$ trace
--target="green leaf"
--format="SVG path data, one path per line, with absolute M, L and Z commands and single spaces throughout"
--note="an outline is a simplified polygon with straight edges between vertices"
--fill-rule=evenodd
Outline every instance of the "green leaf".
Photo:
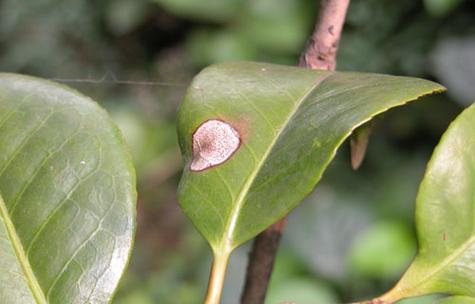
M 438 300 L 442 298 L 441 297 L 440 295 L 427 295 L 425 296 L 409 298 L 402 300 L 397 302 L 397 304 L 430 304 L 439 303 Z
M 254 236 L 285 215 L 299 203 L 314 187 L 339 146 L 353 129 L 391 107 L 397 106 L 426 94 L 442 91 L 444 87 L 429 81 L 411 78 L 359 73 L 345 73 L 307 70 L 299 68 L 266 64 L 240 62 L 217 65 L 206 69 L 195 78 L 179 111 L 178 131 L 180 143 L 186 164 L 178 193 L 182 208 L 216 251 L 229 247 L 234 248 Z M 193 158 L 192 137 L 197 128 L 205 122 L 213 119 L 222 121 L 232 126 L 239 134 L 241 142 L 236 152 L 223 164 L 201 171 L 193 171 L 189 168 Z
M 190 0 L 153 0 L 170 12 L 179 16 L 201 20 L 207 21 L 224 22 L 229 22 L 235 16 L 242 4 L 240 0 L 204 0 L 200 1 Z
M 424 0 L 424 3 L 426 8 L 428 12 L 434 16 L 438 16 L 440 17 L 444 16 L 448 14 L 459 6 L 465 0 Z
M 415 247 L 411 232 L 405 223 L 394 221 L 383 221 L 370 227 L 355 241 L 350 253 L 350 267 L 355 274 L 377 279 L 396 278 L 408 265 L 413 257 L 415 252 Z
M 205 30 L 197 30 L 192 33 L 186 44 L 191 59 L 195 65 L 204 67 L 212 63 L 224 62 L 231 60 L 249 60 L 258 57 L 259 53 L 253 44 L 248 41 L 244 36 L 239 33 L 234 31 L 212 30 L 207 29 Z
M 462 296 L 456 296 L 454 297 L 448 297 L 443 299 L 439 302 L 437 303 L 442 304 L 475 304 L 475 298 Z
M 308 35 L 307 31 L 311 25 L 313 17 L 313 11 L 309 9 L 309 4 L 301 1 L 287 0 L 281 0 L 277 6 L 274 0 L 255 0 L 248 3 L 239 18 L 240 24 L 238 31 L 242 33 L 252 45 L 254 45 L 260 50 L 266 51 L 269 53 L 287 53 L 296 54 L 303 48 Z
M 373 116 L 426 94 L 443 91 L 443 87 L 433 82 L 412 78 L 350 72 L 346 73 L 308 70 L 300 68 L 256 63 L 239 62 L 216 65 L 206 69 L 195 78 L 180 109 L 178 117 L 178 128 L 179 140 L 186 164 L 179 188 L 178 195 L 181 206 L 197 228 L 211 244 L 216 257 L 224 260 L 232 249 L 253 237 L 296 207 L 305 196 L 311 192 L 341 144 L 355 128 L 370 120 Z M 236 136 L 240 142 L 236 146 Z
M 385 295 L 380 298 L 385 301 L 392 302 L 402 298 L 432 293 L 444 293 L 458 295 L 475 296 L 475 195 L 475 104 L 461 114 L 450 126 L 442 138 L 431 159 L 420 187 L 417 200 L 416 215 L 417 232 L 419 243 L 419 252 L 415 259 L 396 287 Z
M 130 256 L 135 224 L 135 175 L 120 134 L 107 115 L 96 103 L 68 88 L 36 78 L 0 73 L 0 302 L 10 304 L 45 303 L 109 303 Z

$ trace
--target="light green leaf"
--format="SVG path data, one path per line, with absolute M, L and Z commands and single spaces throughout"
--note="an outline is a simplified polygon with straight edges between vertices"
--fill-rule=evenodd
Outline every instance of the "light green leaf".
M 412 231 L 403 223 L 395 221 L 383 221 L 368 228 L 354 243 L 351 249 L 349 258 L 351 270 L 356 274 L 372 278 L 384 279 L 387 278 L 397 278 L 400 273 L 407 267 L 414 255 L 415 251 L 415 247 L 412 235 Z
M 0 303 L 19 304 L 40 303 L 109 303 L 129 258 L 135 225 L 135 175 L 120 135 L 105 112 L 89 99 L 68 88 L 49 82 L 34 78 L 10 74 L 0 74 Z
M 438 300 L 442 298 L 441 297 L 440 295 L 427 295 L 425 296 L 409 298 L 402 300 L 397 302 L 397 304 L 432 304 L 439 303 Z
M 449 297 L 445 298 L 439 302 L 437 303 L 442 304 L 475 304 L 475 298 L 462 296 L 456 296 L 454 297 Z
M 450 126 L 442 138 L 432 157 L 419 190 L 417 201 L 416 214 L 417 231 L 419 243 L 419 253 L 396 287 L 379 299 L 390 302 L 403 298 L 432 293 L 444 293 L 458 295 L 475 296 L 475 187 L 475 104 L 462 113 Z
M 217 65 L 206 69 L 195 78 L 181 107 L 178 117 L 178 130 L 180 143 L 186 164 L 178 192 L 181 207 L 208 241 L 217 256 L 224 260 L 232 249 L 253 237 L 296 207 L 315 186 L 340 145 L 354 129 L 378 114 L 426 94 L 443 91 L 443 87 L 435 83 L 420 79 L 373 74 L 314 71 L 299 68 L 266 64 L 239 62 Z M 193 136 L 199 139 L 193 144 Z

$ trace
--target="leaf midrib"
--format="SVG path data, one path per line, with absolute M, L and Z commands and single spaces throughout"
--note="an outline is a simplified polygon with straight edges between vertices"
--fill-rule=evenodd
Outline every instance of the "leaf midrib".
M 0 217 L 3 221 L 9 238 L 15 252 L 16 257 L 23 273 L 26 278 L 26 281 L 32 293 L 33 297 L 38 304 L 46 304 L 48 303 L 30 264 L 27 256 L 11 219 L 4 201 L 0 194 Z
M 251 173 L 242 188 L 231 212 L 231 216 L 227 226 L 229 228 L 226 234 L 225 243 L 222 243 L 217 247 L 225 252 L 229 252 L 234 249 L 233 242 L 233 236 L 239 216 L 239 211 L 244 203 L 246 197 L 258 174 L 277 142 L 289 123 L 299 110 L 302 104 L 313 91 L 324 81 L 334 73 L 329 72 L 328 74 L 315 81 L 315 83 L 299 98 L 294 107 L 276 134 L 255 168 Z

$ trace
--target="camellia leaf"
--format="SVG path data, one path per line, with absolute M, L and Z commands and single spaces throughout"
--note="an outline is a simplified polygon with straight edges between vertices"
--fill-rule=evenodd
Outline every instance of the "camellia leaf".
M 30 77 L 0 73 L 0 303 L 16 304 L 79 303 L 109 303 L 129 258 L 135 225 L 135 174 L 118 130 L 105 112 L 96 103 L 72 90 L 50 82 Z
M 448 297 L 443 299 L 439 302 L 437 303 L 442 304 L 475 304 L 475 298 L 463 296 L 456 296 L 454 297 Z
M 178 192 L 181 207 L 208 241 L 216 255 L 210 286 L 223 277 L 216 272 L 223 273 L 229 253 L 237 246 L 250 239 L 295 208 L 314 187 L 339 146 L 352 131 L 378 114 L 426 94 L 443 91 L 443 87 L 433 82 L 412 78 L 360 73 L 346 73 L 309 70 L 300 68 L 258 63 L 237 62 L 221 64 L 207 68 L 195 78 L 180 109 L 178 119 L 178 131 L 180 143 L 186 164 Z M 220 290 L 218 286 L 209 290 Z M 216 299 L 207 303 L 217 303 Z
M 419 244 L 419 252 L 415 259 L 398 284 L 389 292 L 378 299 L 386 303 L 392 303 L 402 298 L 410 297 L 432 293 L 442 293 L 475 297 L 475 152 L 475 104 L 461 114 L 450 126 L 442 138 L 431 159 L 420 187 L 417 199 L 416 214 L 416 221 Z

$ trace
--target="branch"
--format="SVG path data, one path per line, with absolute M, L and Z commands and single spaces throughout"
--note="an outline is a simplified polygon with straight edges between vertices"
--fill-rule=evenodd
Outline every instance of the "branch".
M 243 304 L 260 304 L 264 303 L 265 298 L 273 267 L 282 234 L 287 221 L 287 217 L 285 217 L 257 236 L 253 244 L 253 247 L 249 257 L 249 262 L 247 270 L 244 291 L 242 295 L 241 302 Z
M 350 0 L 322 0 L 319 20 L 303 54 L 300 59 L 300 66 L 312 69 L 328 70 L 333 71 L 336 67 L 336 57 L 342 30 Z
M 319 20 L 309 41 L 300 59 L 299 66 L 311 69 L 331 70 L 332 72 L 336 67 L 336 56 L 340 38 L 350 0 L 322 0 Z M 255 240 L 250 254 L 244 289 L 241 300 L 241 304 L 260 304 L 264 303 L 265 298 L 273 267 L 281 237 L 287 220 L 287 216 L 282 219 L 257 236 Z
M 322 5 L 319 20 L 305 50 L 300 59 L 300 66 L 312 69 L 317 69 L 334 71 L 336 67 L 336 56 L 341 34 L 350 0 L 322 0 Z M 371 131 L 371 124 L 366 124 L 361 127 L 356 129 L 350 139 L 350 146 L 351 166 L 356 171 L 361 165 L 365 156 Z

